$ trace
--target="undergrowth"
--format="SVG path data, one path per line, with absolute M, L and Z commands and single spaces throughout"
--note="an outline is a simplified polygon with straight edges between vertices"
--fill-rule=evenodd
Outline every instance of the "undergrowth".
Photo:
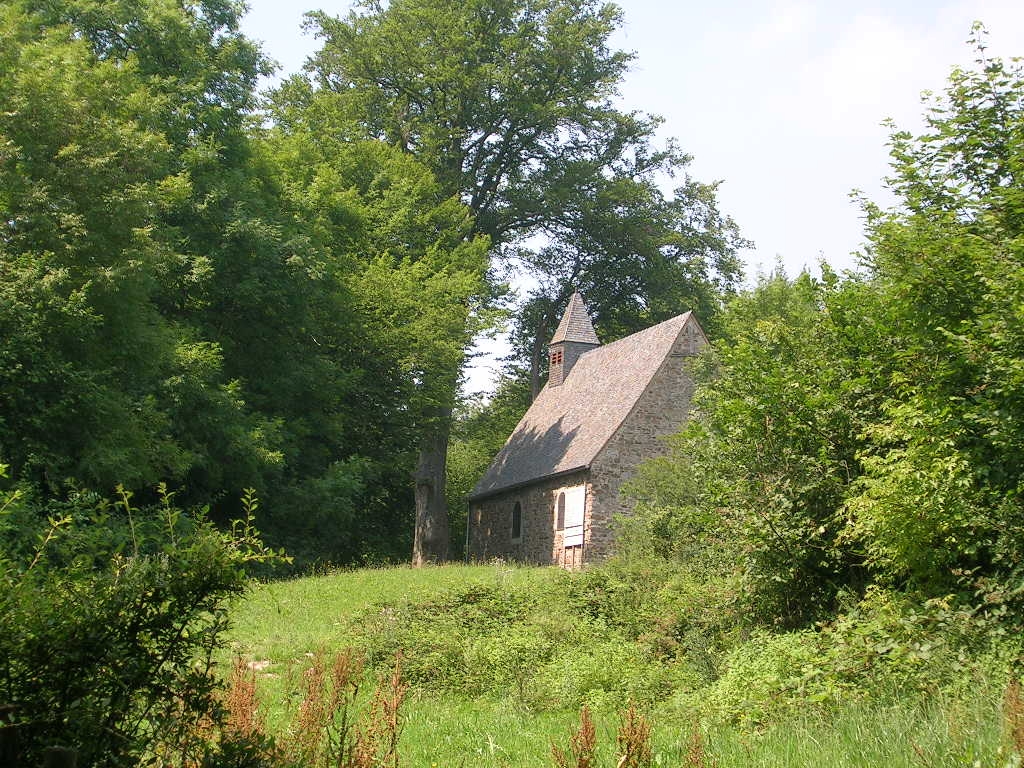
M 588 766 L 647 765 L 721 766 L 774 765 L 971 765 L 1014 766 L 1024 727 L 1020 688 L 1009 684 L 1019 648 L 1012 636 L 1000 636 L 990 617 L 953 599 L 921 601 L 880 590 L 852 600 L 836 620 L 801 630 L 777 633 L 743 624 L 729 582 L 699 584 L 662 562 L 616 562 L 579 574 L 501 566 L 343 573 L 318 579 L 325 592 L 333 595 L 343 585 L 376 584 L 344 611 L 324 610 L 318 633 L 304 626 L 300 635 L 335 651 L 344 648 L 365 662 L 364 683 L 385 676 L 400 652 L 407 692 L 399 753 L 404 765 Z M 284 642 L 289 628 L 274 625 L 274 614 L 290 615 L 291 589 L 308 601 L 316 597 L 299 581 L 262 586 L 255 597 L 265 624 L 259 636 L 235 639 L 234 650 L 265 666 L 256 675 L 267 692 L 265 712 L 276 733 L 290 734 L 288 709 L 303 697 L 296 671 L 320 658 L 323 650 Z M 423 578 L 436 579 L 438 590 L 423 589 Z M 256 616 L 241 616 L 243 625 L 259 626 Z M 647 744 L 631 752 L 624 744 Z

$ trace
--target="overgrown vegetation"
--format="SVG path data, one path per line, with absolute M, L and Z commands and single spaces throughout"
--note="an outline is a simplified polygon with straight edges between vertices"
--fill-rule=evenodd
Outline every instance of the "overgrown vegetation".
M 712 600 L 667 561 L 617 561 L 581 574 L 493 565 L 430 570 L 359 571 L 263 585 L 240 608 L 231 650 L 253 665 L 269 732 L 290 739 L 296 703 L 304 699 L 303 672 L 342 651 L 367 660 L 366 686 L 390 673 L 395 648 L 401 648 L 408 684 L 399 752 L 403 764 L 546 766 L 563 763 L 613 767 L 627 753 L 656 765 L 951 766 L 981 760 L 982 765 L 1014 765 L 1014 724 L 1019 722 L 1014 666 L 1020 637 L 978 632 L 975 616 L 959 615 L 942 605 L 922 606 L 895 594 L 877 594 L 836 621 L 819 627 L 785 632 L 758 630 L 739 612 L 714 612 L 736 596 L 723 590 Z M 304 636 L 292 631 L 301 616 Z
M 159 505 L 145 511 L 133 506 L 126 490 L 114 504 L 84 495 L 63 505 L 46 507 L 48 522 L 37 523 L 41 502 L 19 489 L 0 496 L 0 616 L 0 694 L 6 707 L 1 744 L 13 765 L 41 765 L 45 749 L 56 746 L 72 747 L 83 766 L 128 766 L 155 759 L 174 765 L 194 765 L 218 748 L 205 737 L 221 722 L 220 677 L 214 668 L 214 653 L 224 644 L 230 601 L 246 591 L 248 566 L 281 558 L 263 546 L 252 523 L 257 501 L 250 493 L 243 500 L 244 516 L 225 533 L 219 532 L 199 513 L 185 514 L 164 490 Z
M 639 538 L 652 539 L 660 552 L 715 578 L 737 579 L 742 588 L 743 609 L 765 626 L 799 627 L 838 616 L 857 603 L 872 605 L 880 589 L 898 600 L 971 615 L 973 621 L 1009 632 L 1020 629 L 1023 558 L 1021 543 L 1024 434 L 1019 399 L 1024 329 L 1020 324 L 1024 275 L 1021 271 L 1024 69 L 986 58 L 979 30 L 977 70 L 954 72 L 950 88 L 928 111 L 929 132 L 916 139 L 904 133 L 893 134 L 893 187 L 902 206 L 886 212 L 866 203 L 871 239 L 860 273 L 839 277 L 826 269 L 822 280 L 771 275 L 731 305 L 724 323 L 724 336 L 694 372 L 700 381 L 693 420 L 675 442 L 672 456 L 649 464 L 632 489 L 640 501 Z

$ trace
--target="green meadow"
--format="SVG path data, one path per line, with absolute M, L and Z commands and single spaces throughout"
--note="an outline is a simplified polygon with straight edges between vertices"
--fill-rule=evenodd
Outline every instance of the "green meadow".
M 756 639 L 738 634 L 706 641 L 702 657 L 671 610 L 680 610 L 685 583 L 665 568 L 617 565 L 571 575 L 555 569 L 456 565 L 442 567 L 350 570 L 256 585 L 235 610 L 230 652 L 251 668 L 266 732 L 283 741 L 294 735 L 304 696 L 304 671 L 348 648 L 366 661 L 354 707 L 366 718 L 376 680 L 386 677 L 399 650 L 407 689 L 400 710 L 399 764 L 405 766 L 553 766 L 552 745 L 566 749 L 585 705 L 593 714 L 596 735 L 595 766 L 621 764 L 615 736 L 624 710 L 632 703 L 651 726 L 650 764 L 658 766 L 893 766 L 1019 766 L 1013 745 L 1012 712 L 1007 713 L 1006 682 L 998 653 L 981 654 L 948 680 L 922 660 L 911 678 L 893 665 L 854 686 L 828 660 L 800 660 L 795 671 L 780 667 L 778 636 L 770 650 L 772 665 L 748 662 Z M 817 687 L 793 685 L 793 675 L 824 681 Z M 747 676 L 747 686 L 731 684 L 736 674 Z M 685 638 L 672 647 L 672 634 Z

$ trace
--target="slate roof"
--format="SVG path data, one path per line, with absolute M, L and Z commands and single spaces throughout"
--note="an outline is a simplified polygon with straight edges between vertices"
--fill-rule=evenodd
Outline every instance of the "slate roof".
M 669 353 L 692 313 L 688 312 L 618 341 L 584 352 L 560 386 L 545 386 L 469 496 L 474 498 L 588 467 L 628 415 Z
M 550 343 L 553 344 L 563 342 L 577 342 L 597 345 L 600 344 L 581 296 L 578 292 L 574 292 L 564 313 L 555 334 Z

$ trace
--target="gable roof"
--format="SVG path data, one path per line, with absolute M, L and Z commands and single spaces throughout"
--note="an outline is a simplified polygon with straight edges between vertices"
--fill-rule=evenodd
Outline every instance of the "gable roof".
M 688 312 L 615 342 L 584 352 L 560 387 L 545 386 L 521 420 L 470 495 L 475 498 L 588 467 L 627 417 L 659 368 L 671 352 L 675 342 L 693 314 Z
M 564 342 L 576 342 L 596 345 L 600 343 L 596 334 L 582 298 L 578 292 L 574 292 L 562 317 L 559 325 L 550 343 L 554 344 Z

